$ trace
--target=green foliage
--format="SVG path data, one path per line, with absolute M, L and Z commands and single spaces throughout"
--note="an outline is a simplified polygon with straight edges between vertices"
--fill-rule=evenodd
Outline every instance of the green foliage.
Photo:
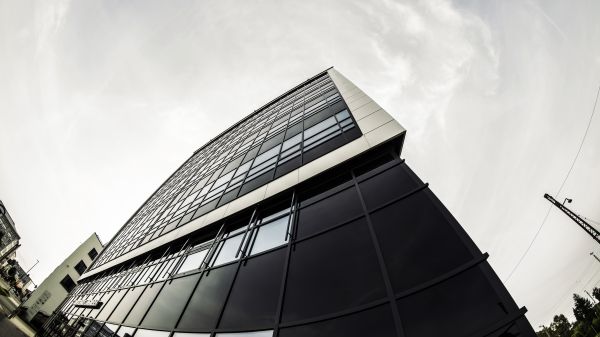
M 544 326 L 536 333 L 538 337 L 600 337 L 600 288 L 593 288 L 592 295 L 599 303 L 595 304 L 588 299 L 577 294 L 573 295 L 574 304 L 573 311 L 576 321 L 571 324 L 566 317 L 562 314 L 554 316 L 552 323 L 548 327 Z

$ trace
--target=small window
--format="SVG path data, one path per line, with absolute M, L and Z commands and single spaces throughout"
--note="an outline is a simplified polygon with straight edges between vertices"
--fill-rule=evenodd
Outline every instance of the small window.
M 223 264 L 234 260 L 239 257 L 238 253 L 241 245 L 243 237 L 241 233 L 246 229 L 243 227 L 229 233 L 228 232 L 227 239 L 220 242 L 220 245 L 218 250 L 218 254 L 214 261 L 213 265 L 215 266 Z
M 88 252 L 88 256 L 89 256 L 91 260 L 94 260 L 95 258 L 98 254 L 97 250 L 94 248 L 93 248 Z
M 281 245 L 287 242 L 287 235 L 289 218 L 289 214 L 260 226 L 257 230 L 257 233 L 252 248 L 251 254 L 256 254 Z
M 74 267 L 78 274 L 81 275 L 84 273 L 87 268 L 86 264 L 81 260 Z
M 194 252 L 187 256 L 185 260 L 179 269 L 178 273 L 181 273 L 200 268 L 201 265 L 208 252 L 208 247 L 205 247 L 206 249 Z
M 66 275 L 60 282 L 60 283 L 67 292 L 71 292 L 75 287 L 76 285 L 72 278 L 68 275 Z

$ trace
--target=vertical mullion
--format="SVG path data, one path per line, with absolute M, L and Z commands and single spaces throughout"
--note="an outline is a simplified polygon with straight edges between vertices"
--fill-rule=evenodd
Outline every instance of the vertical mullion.
M 275 325 L 273 328 L 274 332 L 273 337 L 279 337 L 279 326 L 281 322 L 286 286 L 288 273 L 289 269 L 289 265 L 291 258 L 292 246 L 296 236 L 290 234 L 286 249 L 286 255 L 283 270 L 278 303 L 275 321 Z M 292 199 L 290 213 L 290 223 L 289 225 L 292 232 L 296 226 L 298 217 L 296 213 L 299 210 L 296 191 L 294 190 L 292 195 Z
M 372 221 L 355 175 L 353 170 L 351 170 L 352 178 L 362 206 L 365 216 L 371 239 L 373 245 L 377 256 L 380 269 L 385 285 L 388 299 L 394 320 L 396 331 L 398 337 L 405 337 L 403 328 L 392 286 L 387 270 L 381 249 L 379 245 Z

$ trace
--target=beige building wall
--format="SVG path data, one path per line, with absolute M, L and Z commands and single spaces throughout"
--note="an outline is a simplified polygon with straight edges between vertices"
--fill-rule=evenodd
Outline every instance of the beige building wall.
M 68 293 L 60 283 L 66 275 L 69 275 L 76 284 L 81 276 L 74 267 L 81 261 L 88 267 L 93 263 L 88 253 L 93 249 L 97 250 L 98 255 L 102 252 L 103 246 L 95 232 L 89 237 L 72 253 L 36 288 L 27 301 L 24 302 L 22 306 L 27 309 L 25 316 L 26 320 L 30 321 L 39 312 L 49 316 L 61 303 L 67 297 Z

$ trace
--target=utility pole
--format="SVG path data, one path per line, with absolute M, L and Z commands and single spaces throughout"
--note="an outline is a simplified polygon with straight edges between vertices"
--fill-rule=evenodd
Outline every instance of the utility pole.
M 599 244 L 600 244 L 600 232 L 598 231 L 592 226 L 575 213 L 562 204 L 557 201 L 551 196 L 548 193 L 543 196 L 548 200 L 555 206 L 568 216 Z M 565 199 L 565 201 L 569 203 L 572 202 L 572 199 Z
M 29 273 L 39 262 L 39 261 L 37 258 L 36 261 L 34 265 L 26 271 L 26 274 L 30 274 Z

